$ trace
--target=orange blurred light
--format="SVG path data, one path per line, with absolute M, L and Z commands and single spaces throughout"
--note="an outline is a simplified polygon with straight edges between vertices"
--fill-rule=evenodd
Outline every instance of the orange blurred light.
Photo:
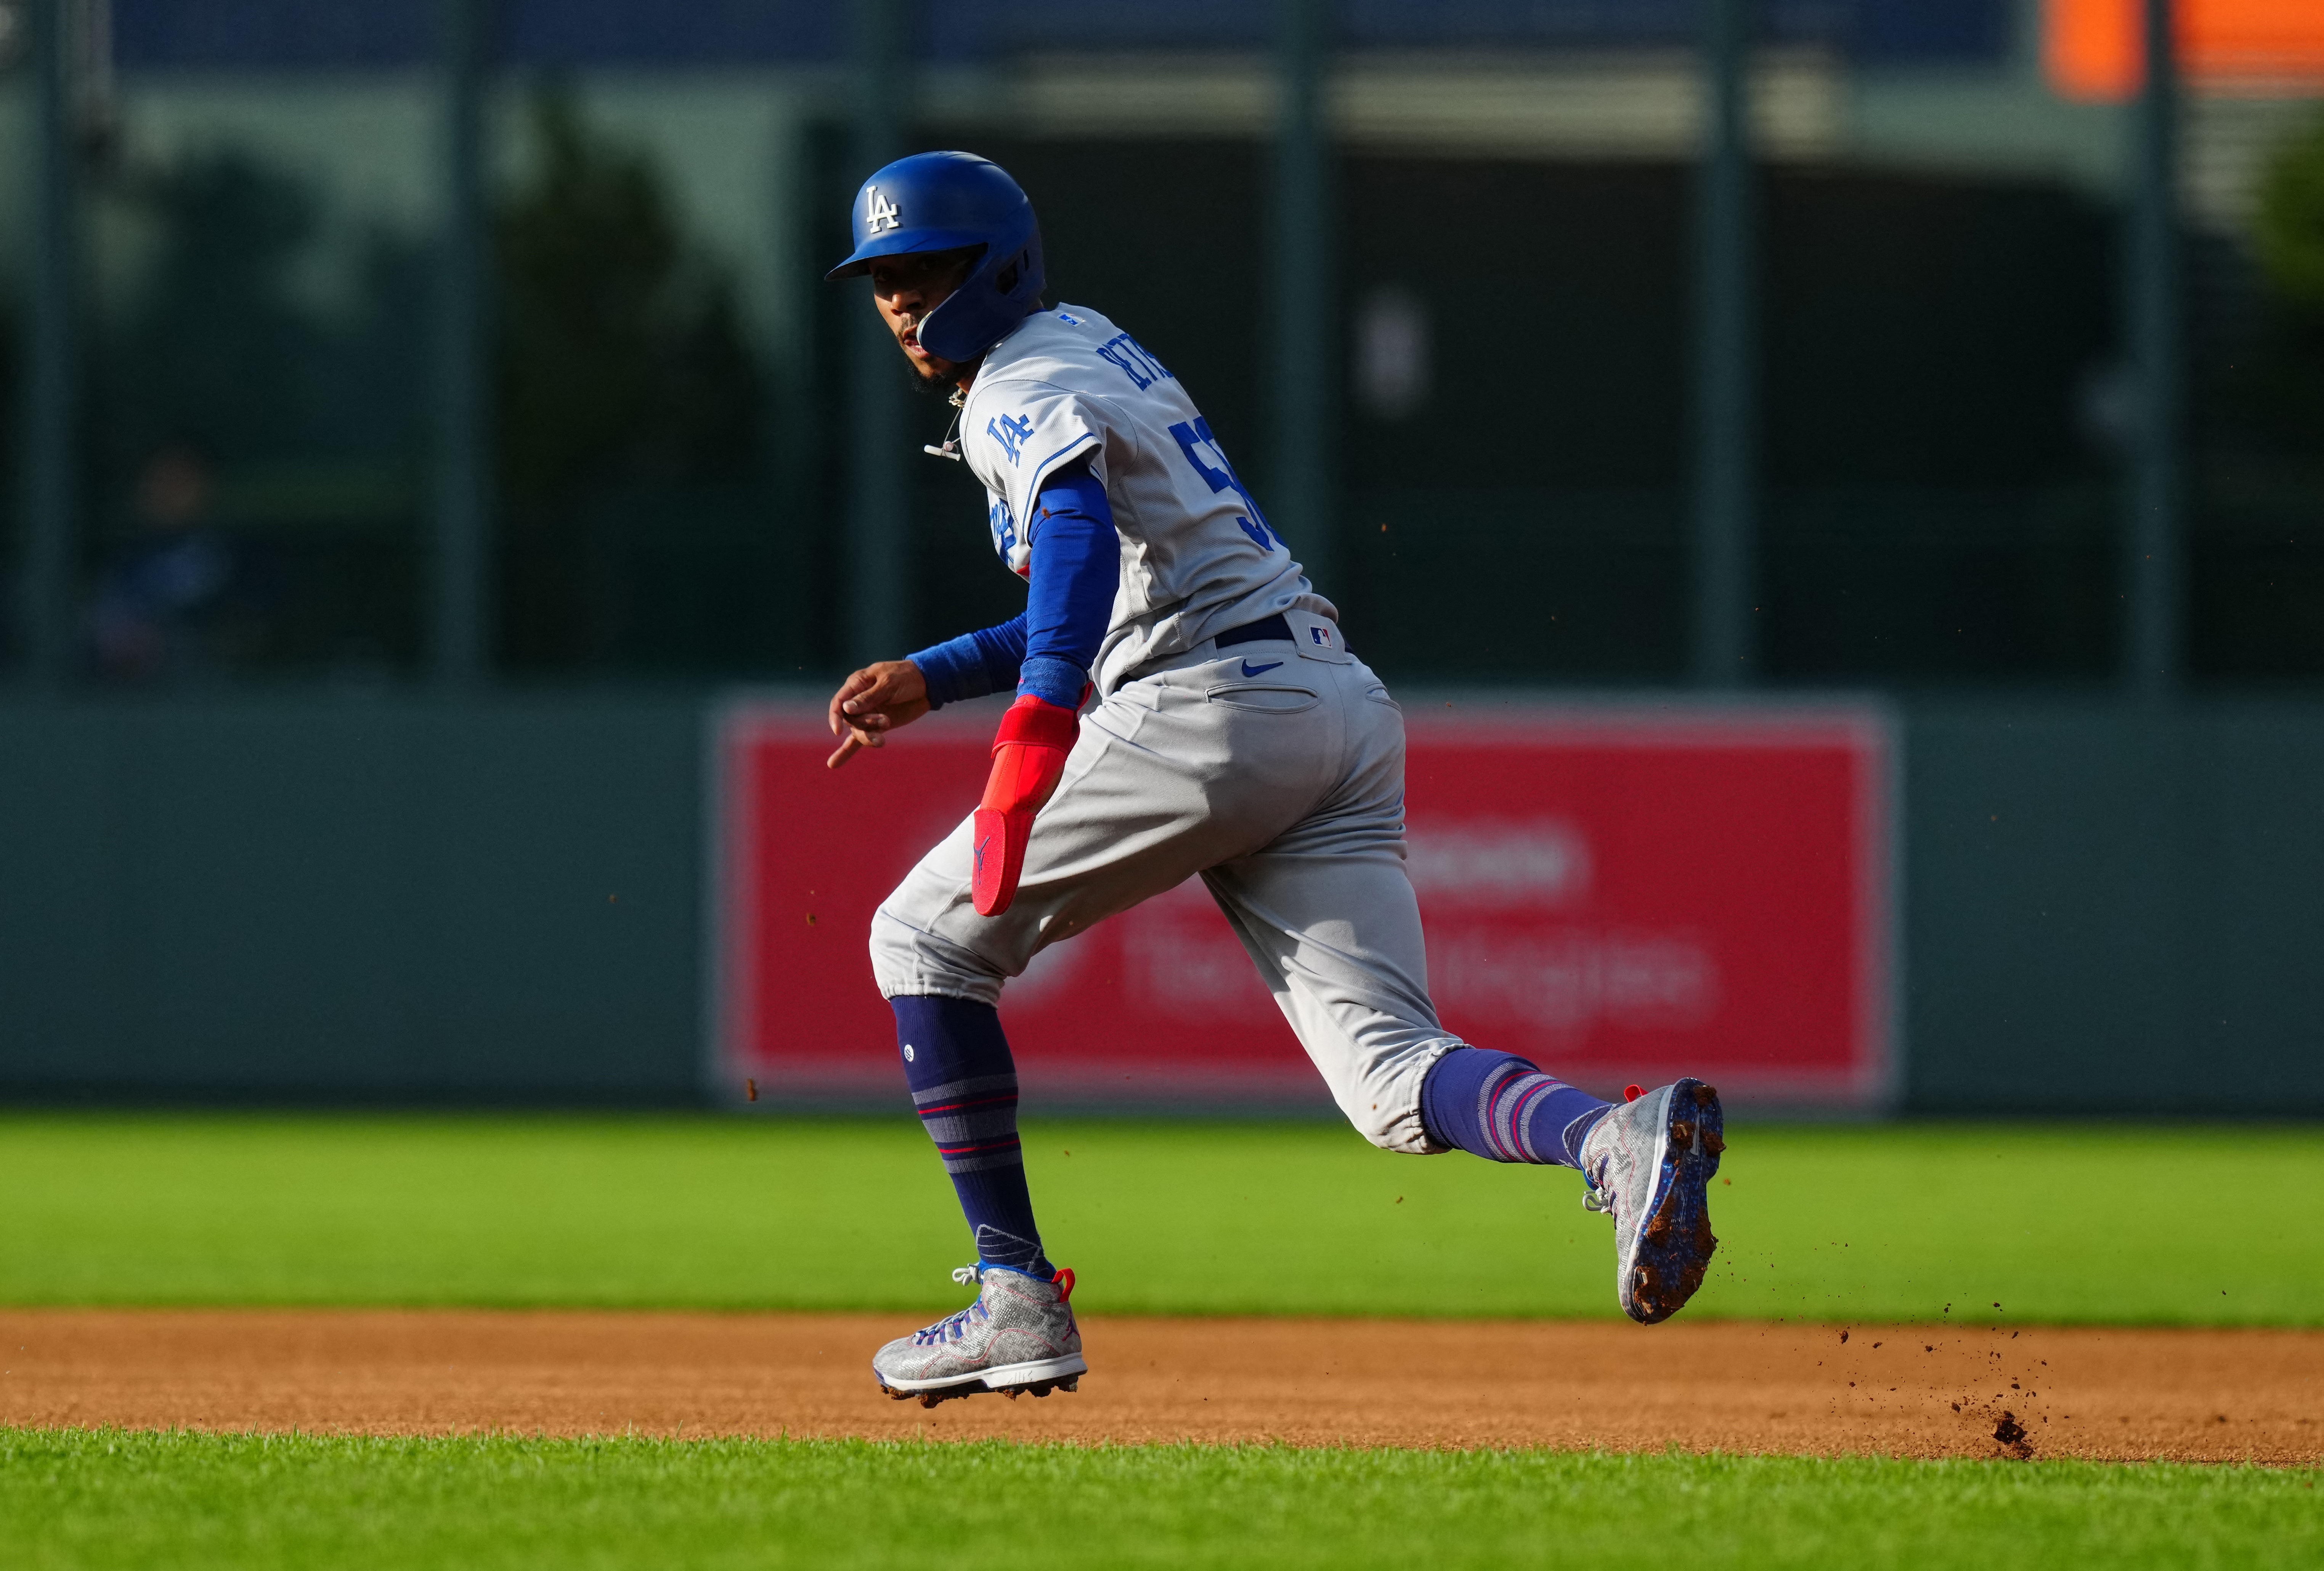
M 2175 0 L 2174 27 L 2183 76 L 2199 86 L 2227 88 L 2266 84 L 2312 90 L 2324 87 L 2324 0 Z M 2045 0 L 2043 53 L 2046 73 L 2052 87 L 2064 97 L 2087 100 L 2122 100 L 2136 94 L 2144 81 L 2144 0 Z

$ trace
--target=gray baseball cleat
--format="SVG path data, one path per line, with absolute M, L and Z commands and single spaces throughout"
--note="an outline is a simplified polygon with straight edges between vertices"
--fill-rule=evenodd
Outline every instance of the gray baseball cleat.
M 1618 1253 L 1618 1293 L 1622 1310 L 1640 1324 L 1657 1324 L 1678 1311 L 1697 1290 L 1717 1245 L 1708 1215 L 1707 1183 L 1716 1174 L 1724 1147 L 1722 1110 L 1716 1089 L 1688 1077 L 1613 1107 L 1585 1137 L 1581 1152 L 1587 1209 L 1612 1214 Z
M 874 1356 L 872 1367 L 884 1393 L 898 1400 L 917 1398 L 924 1407 L 986 1391 L 1045 1397 L 1053 1390 L 1074 1391 L 1086 1366 L 1076 1321 L 1069 1304 L 1074 1277 L 1070 1270 L 1060 1270 L 1052 1282 L 1008 1268 L 968 1266 L 954 1271 L 954 1281 L 978 1284 L 980 1296 L 972 1305 L 912 1335 L 886 1344 Z

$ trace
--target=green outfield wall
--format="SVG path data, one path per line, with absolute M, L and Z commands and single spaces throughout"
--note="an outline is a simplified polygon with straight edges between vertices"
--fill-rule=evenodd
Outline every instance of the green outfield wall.
M 2109 1109 L 2324 1114 L 2324 706 L 2218 701 L 2166 712 L 2114 706 L 1925 704 L 1905 707 L 1904 949 L 1909 1107 L 1928 1111 Z
M 21 1101 L 672 1104 L 701 1100 L 705 1030 L 705 703 L 699 694 L 433 698 L 318 693 L 0 705 L 0 1095 Z M 2324 1112 L 2324 705 L 2219 700 L 2161 712 L 2099 701 L 1904 704 L 1899 919 L 1905 1108 L 1918 1112 Z
M 700 938 L 698 707 L 692 701 L 568 698 L 446 703 L 405 698 L 325 697 L 9 706 L 0 721 L 0 1083 L 17 1095 L 99 1098 L 547 1103 L 679 1101 L 695 1093 Z

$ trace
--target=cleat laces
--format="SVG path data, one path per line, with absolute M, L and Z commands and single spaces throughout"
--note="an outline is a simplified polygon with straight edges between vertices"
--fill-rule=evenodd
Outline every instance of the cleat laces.
M 984 1308 L 980 1295 L 978 1299 L 951 1315 L 915 1333 L 913 1339 L 915 1345 L 927 1345 L 960 1341 L 964 1337 L 968 1320 Z M 962 1285 L 981 1284 L 981 1271 L 979 1266 L 972 1265 L 954 1269 L 951 1274 L 953 1281 Z
M 1612 1214 L 1615 1206 L 1615 1197 L 1610 1187 L 1603 1182 L 1605 1169 L 1611 1164 L 1602 1158 L 1598 1163 L 1585 1166 L 1581 1169 L 1584 1186 L 1582 1206 L 1585 1212 Z

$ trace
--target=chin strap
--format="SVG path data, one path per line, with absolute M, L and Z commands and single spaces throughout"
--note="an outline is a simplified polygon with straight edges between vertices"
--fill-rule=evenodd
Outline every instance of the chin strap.
M 1033 818 L 1056 790 L 1079 729 L 1077 712 L 1024 693 L 1005 715 L 994 740 L 991 772 L 973 826 L 973 893 L 975 910 L 987 917 L 1001 914 L 1010 908 L 1018 886 Z

